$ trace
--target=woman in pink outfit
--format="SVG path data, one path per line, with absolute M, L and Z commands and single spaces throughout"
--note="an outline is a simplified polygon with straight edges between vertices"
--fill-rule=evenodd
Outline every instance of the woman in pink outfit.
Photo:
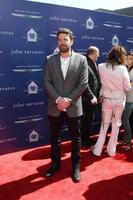
M 132 87 L 130 83 L 129 76 L 127 69 L 125 66 L 126 58 L 126 51 L 123 46 L 117 45 L 115 45 L 108 54 L 106 62 L 99 65 L 99 73 L 101 81 L 102 86 L 101 88 L 100 95 L 103 96 L 102 109 L 102 120 L 99 137 L 95 145 L 92 149 L 93 154 L 97 156 L 100 156 L 102 152 L 106 137 L 109 126 L 112 125 L 112 129 L 110 137 L 107 146 L 107 154 L 110 156 L 115 156 L 116 152 L 116 148 L 119 129 L 121 125 L 121 117 L 125 106 L 126 96 L 126 91 L 129 91 Z

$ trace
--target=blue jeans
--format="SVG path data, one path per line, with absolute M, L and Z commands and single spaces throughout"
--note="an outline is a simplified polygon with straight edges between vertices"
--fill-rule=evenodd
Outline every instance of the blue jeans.
M 124 132 L 123 139 L 126 143 L 130 144 L 131 142 L 131 132 L 130 121 L 129 123 L 130 116 L 132 112 L 133 108 L 133 103 L 127 102 L 126 103 L 125 108 L 123 112 L 122 121 L 122 125 L 125 131 Z

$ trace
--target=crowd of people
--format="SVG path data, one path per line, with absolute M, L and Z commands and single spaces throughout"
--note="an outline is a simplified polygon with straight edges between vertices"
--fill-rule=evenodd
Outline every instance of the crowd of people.
M 57 41 L 59 52 L 48 56 L 45 65 L 45 76 L 44 81 L 45 89 L 48 95 L 48 114 L 50 133 L 50 141 L 51 145 L 50 156 L 52 163 L 50 169 L 45 173 L 46 177 L 51 177 L 61 168 L 61 150 L 60 131 L 64 121 L 68 124 L 70 136 L 71 136 L 71 151 L 72 173 L 72 177 L 74 181 L 79 182 L 81 178 L 80 175 L 80 166 L 81 160 L 80 147 L 91 147 L 92 154 L 96 156 L 101 156 L 109 128 L 111 124 L 111 131 L 106 151 L 109 156 L 116 156 L 116 149 L 118 142 L 118 136 L 121 125 L 124 129 L 124 133 L 118 145 L 125 145 L 126 152 L 132 148 L 131 139 L 131 129 L 129 121 L 133 108 L 133 53 L 127 53 L 124 47 L 120 45 L 113 46 L 111 50 L 108 53 L 107 58 L 104 63 L 97 65 L 96 63 L 100 54 L 99 49 L 95 46 L 90 46 L 87 51 L 85 56 L 75 52 L 72 48 L 74 41 L 73 32 L 67 28 L 60 28 L 57 34 Z M 99 136 L 96 142 L 91 139 L 91 127 L 95 110 L 98 106 L 101 111 L 101 124 Z

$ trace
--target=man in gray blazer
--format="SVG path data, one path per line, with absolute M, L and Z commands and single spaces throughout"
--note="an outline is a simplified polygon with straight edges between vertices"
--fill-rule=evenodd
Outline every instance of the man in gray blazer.
M 50 137 L 51 147 L 50 156 L 52 161 L 52 165 L 50 169 L 46 173 L 46 177 L 49 177 L 53 175 L 60 169 L 61 159 L 61 153 L 60 138 L 59 133 L 62 125 L 64 121 L 68 124 L 71 137 L 72 145 L 71 155 L 72 167 L 72 176 L 74 181 L 79 182 L 80 180 L 80 148 L 81 144 L 80 131 L 80 125 L 81 117 L 83 113 L 82 108 L 82 101 L 81 96 L 84 91 L 87 87 L 88 81 L 88 68 L 87 61 L 85 57 L 79 54 L 74 52 L 71 48 L 73 44 L 73 34 L 70 29 L 64 28 L 60 28 L 57 34 L 57 41 L 60 52 L 56 54 L 50 55 L 47 59 L 45 67 L 45 89 L 48 95 L 48 112 L 50 131 Z

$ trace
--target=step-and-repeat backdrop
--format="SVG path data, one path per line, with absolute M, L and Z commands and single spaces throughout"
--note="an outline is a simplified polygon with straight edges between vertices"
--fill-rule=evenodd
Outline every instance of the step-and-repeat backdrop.
M 121 44 L 126 47 L 127 50 L 133 50 L 133 18 L 129 17 L 110 14 L 87 10 L 61 6 L 23 1 L 15 0 L 7 0 L 0 3 L 0 83 L 0 154 L 16 151 L 21 149 L 35 147 L 47 144 L 49 143 L 49 133 L 47 117 L 47 96 L 44 89 L 44 64 L 47 55 L 58 51 L 56 36 L 57 31 L 59 27 L 69 27 L 74 33 L 75 37 L 74 50 L 80 53 L 85 53 L 89 45 L 96 45 L 100 50 L 100 54 L 99 63 L 104 61 L 109 50 L 113 46 L 117 44 Z M 67 127 L 65 124 L 62 128 L 62 138 L 67 140 Z M 94 120 L 94 126 L 99 123 L 99 117 L 97 113 Z

